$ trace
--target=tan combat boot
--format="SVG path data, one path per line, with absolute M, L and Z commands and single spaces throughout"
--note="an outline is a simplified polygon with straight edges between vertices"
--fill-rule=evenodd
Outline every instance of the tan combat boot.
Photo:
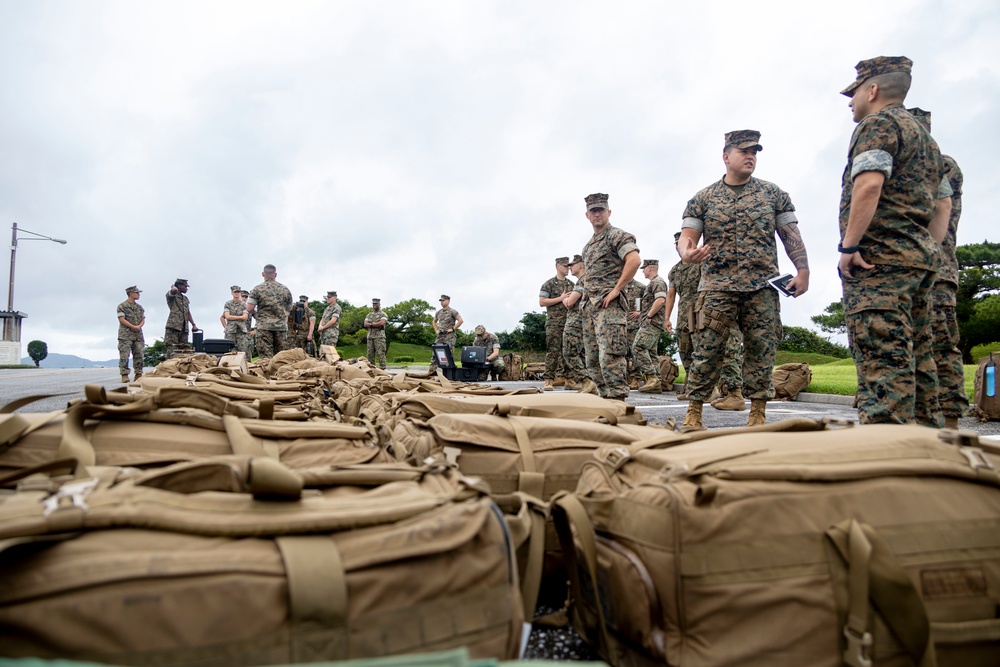
M 543 391 L 553 391 L 554 389 L 552 381 L 547 379 L 544 383 L 543 387 Z
M 566 384 L 566 378 L 564 377 L 556 377 L 552 384 L 554 387 L 563 386 Z
M 740 411 L 747 410 L 744 397 L 740 388 L 736 388 L 724 397 L 712 402 L 711 406 L 718 410 Z
M 566 378 L 565 382 L 564 389 L 568 391 L 576 391 L 581 387 L 574 380 L 570 378 Z
M 628 381 L 628 386 L 630 390 L 635 390 L 639 388 L 640 382 L 639 378 L 632 377 Z
M 649 376 L 645 383 L 639 388 L 639 392 L 644 393 L 662 393 L 662 388 L 660 378 L 656 376 Z
M 958 417 L 952 416 L 944 416 L 945 428 L 957 430 L 959 429 Z
M 579 388 L 578 393 L 587 394 L 599 395 L 599 390 L 596 384 L 590 378 L 586 378 L 583 382 L 580 389 Z
M 747 426 L 754 426 L 764 424 L 766 420 L 765 415 L 767 399 L 751 399 L 751 407 L 748 419 Z
M 702 423 L 702 416 L 703 402 L 699 400 L 690 399 L 688 409 L 683 424 L 678 430 L 683 433 L 688 432 L 706 430 Z
M 121 382 L 125 384 L 129 384 L 129 378 L 127 374 L 123 374 L 121 377 Z

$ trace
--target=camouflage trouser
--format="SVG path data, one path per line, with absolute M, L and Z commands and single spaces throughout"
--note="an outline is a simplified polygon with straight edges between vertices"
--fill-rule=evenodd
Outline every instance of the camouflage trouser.
M 498 355 L 490 364 L 489 368 L 481 370 L 478 374 L 479 381 L 487 380 L 491 371 L 494 374 L 495 378 L 499 379 L 499 375 L 506 369 L 506 365 L 502 357 Z
M 933 356 L 936 362 L 938 381 L 938 395 L 941 412 L 946 417 L 962 417 L 970 406 L 965 389 L 964 372 L 961 353 L 959 349 L 959 331 L 956 314 L 957 286 L 952 283 L 936 281 L 931 293 L 931 321 L 933 340 Z
M 305 333 L 301 334 L 289 335 L 289 340 L 288 349 L 300 348 L 306 351 L 308 342 L 311 340 Z
M 164 342 L 166 350 L 166 355 L 168 359 L 172 356 L 175 350 L 179 346 L 186 346 L 189 344 L 188 339 L 188 333 L 187 329 L 179 330 L 166 327 L 164 335 Z
M 263 330 L 258 328 L 254 336 L 254 344 L 259 358 L 271 358 L 278 352 L 288 349 L 287 331 L 283 331 Z
M 546 380 L 553 380 L 558 377 L 565 377 L 565 370 L 562 347 L 565 324 L 565 320 L 554 321 L 547 319 L 546 324 L 546 347 L 545 370 L 542 377 Z
M 692 399 L 706 401 L 720 379 L 731 329 L 738 326 L 744 337 L 744 357 L 743 373 L 744 393 L 750 398 L 774 398 L 774 391 L 771 380 L 780 327 L 780 305 L 777 291 L 770 287 L 751 292 L 738 292 L 720 291 L 700 292 L 698 296 L 698 329 L 694 334 L 694 351 L 692 365 L 687 382 L 688 394 Z
M 320 345 L 329 345 L 336 346 L 339 339 L 339 326 L 333 326 L 320 332 Z
M 627 341 L 626 352 L 626 360 L 628 371 L 628 380 L 641 379 L 641 374 L 636 362 L 633 352 L 633 342 L 640 328 L 640 319 L 627 319 L 626 320 L 626 337 Z
M 562 349 L 565 373 L 567 378 L 579 383 L 589 376 L 586 370 L 582 321 L 580 326 L 574 325 L 568 325 L 564 328 Z
M 248 362 L 251 358 L 250 349 L 250 338 L 247 332 L 237 331 L 239 332 L 228 332 L 224 335 L 226 339 L 234 341 L 235 345 L 235 351 L 244 352 L 247 357 Z
M 454 333 L 438 333 L 434 344 L 447 344 L 451 351 L 454 360 L 454 350 L 457 340 L 457 335 Z M 430 365 L 430 371 L 434 373 L 439 366 L 436 356 L 433 353 Z
M 681 314 L 681 321 L 683 324 L 678 325 L 677 334 L 678 347 L 682 366 L 685 372 L 684 394 L 687 390 L 687 381 L 689 377 L 693 363 L 693 343 L 692 336 L 687 327 L 686 318 L 686 314 Z
M 387 342 L 385 337 L 372 338 L 370 335 L 367 339 L 366 355 L 369 361 L 373 366 L 377 366 L 383 369 L 386 369 L 386 358 Z
M 127 376 L 129 372 L 129 355 L 131 354 L 133 364 L 137 373 L 141 376 L 143 367 L 144 343 L 142 340 L 125 340 L 119 339 L 118 344 L 118 349 L 120 357 L 119 364 L 120 375 Z
M 657 352 L 657 346 L 660 338 L 661 330 L 647 322 L 641 325 L 633 340 L 632 347 L 632 356 L 636 369 L 646 377 L 659 377 L 659 364 Z
M 627 338 L 626 313 L 616 301 L 607 308 L 588 302 L 585 311 L 585 321 L 589 320 L 592 333 L 588 336 L 585 329 L 586 368 L 591 378 L 597 384 L 601 397 L 623 400 L 629 395 L 626 353 L 629 347 Z
M 938 401 L 936 364 L 933 358 L 932 331 L 928 309 L 930 292 L 936 273 L 923 269 L 889 266 L 877 266 L 870 270 L 857 269 L 857 276 L 842 276 L 846 324 L 858 375 L 857 406 L 861 423 L 918 423 L 940 428 L 944 425 Z
M 739 329 L 733 329 L 726 344 L 724 359 L 719 385 L 720 390 L 723 394 L 727 394 L 737 389 L 742 389 L 743 385 L 742 378 L 742 371 L 744 359 L 743 348 L 743 335 Z

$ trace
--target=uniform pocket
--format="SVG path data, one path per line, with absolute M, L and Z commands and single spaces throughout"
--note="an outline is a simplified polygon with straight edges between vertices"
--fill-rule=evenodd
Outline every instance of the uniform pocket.
M 846 315 L 856 314 L 867 311 L 889 311 L 897 309 L 898 300 L 897 295 L 889 292 L 877 292 L 862 283 L 852 285 L 850 290 L 845 282 L 845 289 L 844 302 Z

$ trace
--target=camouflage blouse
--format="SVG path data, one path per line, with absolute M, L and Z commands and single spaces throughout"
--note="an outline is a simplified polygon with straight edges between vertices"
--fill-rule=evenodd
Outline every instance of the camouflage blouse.
M 382 320 L 388 320 L 385 311 L 379 310 L 377 312 L 373 310 L 367 314 L 364 321 L 370 324 L 376 323 Z M 385 328 L 384 327 L 370 328 L 368 330 L 368 339 L 373 340 L 386 338 Z
M 440 309 L 436 312 L 434 319 L 439 333 L 444 333 L 449 329 L 455 329 L 458 320 L 460 316 L 457 310 L 449 307 Z
M 256 304 L 255 314 L 257 321 L 257 329 L 265 331 L 288 331 L 287 318 L 293 303 L 292 295 L 288 288 L 275 280 L 267 280 L 252 289 L 249 296 L 248 303 Z
M 668 276 L 669 284 L 675 289 L 678 299 L 676 312 L 678 328 L 686 327 L 688 310 L 689 306 L 693 301 L 697 293 L 702 271 L 702 263 L 687 263 L 679 262 L 670 269 Z
M 582 328 L 583 325 L 584 309 L 586 303 L 585 286 L 586 275 L 578 278 L 572 291 L 578 292 L 581 296 L 574 305 L 567 313 L 566 328 Z
M 555 298 L 561 296 L 563 293 L 572 291 L 574 287 L 573 282 L 568 279 L 555 276 L 545 282 L 540 289 L 539 296 L 543 298 Z M 567 318 L 567 310 L 561 302 L 553 305 L 546 307 L 546 314 L 547 322 L 557 323 L 564 322 Z
M 613 289 L 621 276 L 625 263 L 625 257 L 632 252 L 639 250 L 634 235 L 608 224 L 600 233 L 594 234 L 583 248 L 582 255 L 586 269 L 585 295 L 591 302 L 599 302 Z
M 246 311 L 246 304 L 240 298 L 227 301 L 224 305 L 224 312 L 234 316 L 238 316 L 243 315 Z M 248 324 L 247 320 L 229 320 L 226 324 L 225 330 L 226 334 L 245 333 L 248 331 Z
M 941 245 L 941 263 L 938 273 L 937 280 L 958 285 L 959 269 L 956 254 L 956 245 L 957 229 L 961 215 L 962 203 L 963 175 L 961 170 L 952 157 L 944 155 L 942 157 L 948 179 L 952 192 L 951 198 L 952 206 L 947 233 Z
M 188 297 L 182 293 L 172 294 L 168 291 L 166 295 L 166 301 L 168 306 L 169 312 L 166 324 L 166 329 L 172 329 L 186 331 L 188 326 L 190 307 L 190 302 Z
M 131 302 L 127 300 L 118 305 L 117 310 L 117 317 L 122 317 L 131 324 L 138 325 L 143 321 L 144 315 L 144 309 L 140 304 Z M 130 329 L 119 322 L 118 335 L 118 339 L 124 341 L 144 341 L 143 332 Z
M 653 277 L 645 289 L 642 296 L 641 307 L 642 318 L 645 318 L 656 299 L 661 298 L 666 299 L 667 289 L 667 285 L 660 275 Z M 665 329 L 665 303 L 654 315 L 652 319 L 646 320 L 655 327 L 661 330 Z

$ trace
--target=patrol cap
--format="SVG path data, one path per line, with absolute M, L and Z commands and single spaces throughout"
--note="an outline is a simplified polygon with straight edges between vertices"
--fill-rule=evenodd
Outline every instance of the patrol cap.
M 569 262 L 569 257 L 559 257 L 555 259 L 556 266 L 557 265 L 567 265 L 571 262 Z
M 372 298 L 372 302 L 373 304 L 378 303 L 380 303 L 380 298 Z
M 674 237 L 675 242 L 676 244 L 679 240 L 682 234 L 681 230 L 677 232 L 675 232 Z
M 299 298 L 300 301 L 308 301 L 308 296 L 304 295 L 300 295 Z
M 762 147 L 759 143 L 761 133 L 754 130 L 738 130 L 729 132 L 725 134 L 725 147 L 731 146 L 742 149 L 752 148 L 756 148 L 757 151 L 761 151 Z
M 931 123 L 931 112 L 922 109 L 918 107 L 914 107 L 906 110 L 930 133 Z
M 133 293 L 140 293 L 143 291 L 139 289 L 138 290 L 137 286 L 133 285 L 126 288 L 125 287 L 125 291 L 127 295 Z
M 911 73 L 913 61 L 904 56 L 879 56 L 874 58 L 860 61 L 855 67 L 857 74 L 857 79 L 840 93 L 845 96 L 852 97 L 857 88 L 869 78 L 879 75 L 894 72 Z
M 448 300 L 450 300 L 450 296 L 446 295 L 447 294 L 442 294 L 440 297 L 439 301 Z
M 659 262 L 657 259 L 647 259 L 643 261 L 643 262 L 640 268 L 643 269 L 649 266 L 658 266 Z
M 327 295 L 326 293 L 327 298 L 336 297 L 337 297 L 337 292 L 335 291 L 327 291 Z
M 583 263 L 583 259 L 581 255 L 577 254 L 575 254 L 570 262 L 571 265 L 582 263 Z
M 608 208 L 609 195 L 602 193 L 594 193 L 585 197 L 585 200 L 587 211 L 600 208 L 604 209 Z
M 486 330 L 484 326 L 480 324 L 475 327 L 475 333 L 480 335 L 486 332 Z
M 242 295 L 244 295 L 249 296 L 250 291 L 243 289 L 240 290 L 240 291 Z
M 241 287 L 237 285 L 232 285 L 230 289 L 231 292 L 239 292 L 241 291 Z
M 174 284 L 178 286 L 183 285 L 187 286 L 189 284 L 187 279 L 177 278 L 179 279 L 176 279 Z

